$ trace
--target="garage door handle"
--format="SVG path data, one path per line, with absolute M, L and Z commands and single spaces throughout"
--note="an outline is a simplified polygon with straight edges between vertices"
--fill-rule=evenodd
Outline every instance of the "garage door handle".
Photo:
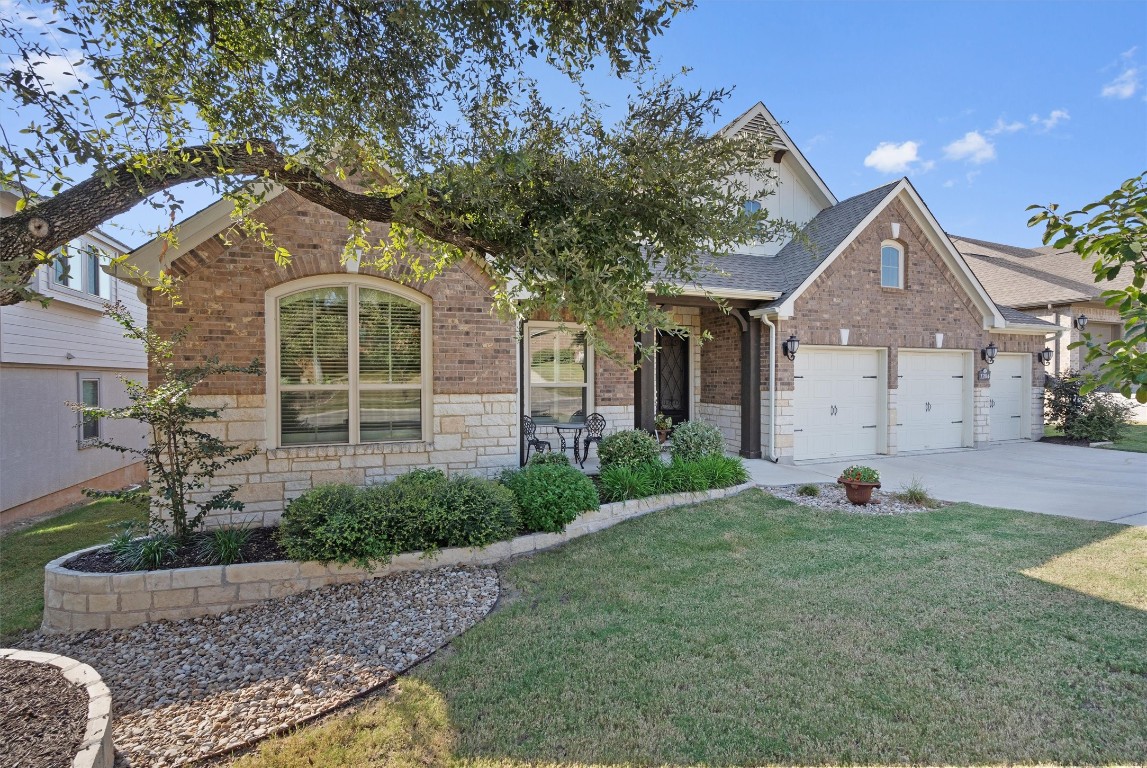
M 1021 379 L 1022 377 L 1022 375 L 1014 375 L 1010 378 L 1017 379 Z
M 874 429 L 877 428 L 877 425 L 862 425 L 862 428 L 868 429 L 870 428 Z
M 994 399 L 991 399 L 990 402 L 990 407 L 993 408 L 995 407 L 995 403 Z
M 876 379 L 879 377 L 876 375 L 864 375 L 866 376 L 862 376 L 862 378 L 867 379 Z
M 957 424 L 962 424 L 962 420 L 955 420 L 957 421 L 953 421 L 950 423 Z
M 1019 415 L 1014 415 L 1010 417 L 1013 418 L 1021 418 L 1021 416 Z
M 932 407 L 932 406 L 930 402 L 925 402 L 926 412 L 930 412 Z

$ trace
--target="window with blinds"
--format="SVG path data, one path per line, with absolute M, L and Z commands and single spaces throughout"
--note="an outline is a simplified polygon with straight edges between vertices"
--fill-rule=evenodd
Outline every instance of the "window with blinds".
M 585 332 L 575 329 L 531 323 L 528 339 L 529 379 L 529 412 L 534 421 L 543 424 L 582 422 L 591 411 L 590 373 L 592 366 Z
M 283 296 L 277 300 L 279 426 L 280 446 L 422 440 L 425 377 L 423 362 L 423 305 L 403 296 L 361 284 L 317 287 Z

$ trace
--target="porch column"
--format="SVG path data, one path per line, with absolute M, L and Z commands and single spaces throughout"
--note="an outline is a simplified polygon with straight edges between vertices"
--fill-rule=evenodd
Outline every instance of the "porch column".
M 655 393 L 656 371 L 656 354 L 642 360 L 636 372 L 637 384 L 635 388 L 635 414 L 636 428 L 655 435 L 656 398 Z M 640 332 L 638 340 L 643 349 L 652 349 L 655 344 L 655 330 L 649 329 Z
M 740 455 L 745 458 L 756 459 L 761 458 L 761 401 L 760 380 L 761 358 L 760 354 L 761 338 L 761 324 L 759 319 L 737 309 L 736 314 L 741 324 L 741 387 L 740 394 L 741 416 L 741 444 Z

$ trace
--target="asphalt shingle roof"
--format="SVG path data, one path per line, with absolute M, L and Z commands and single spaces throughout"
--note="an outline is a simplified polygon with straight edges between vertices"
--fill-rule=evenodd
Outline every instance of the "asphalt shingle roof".
M 1027 249 L 954 235 L 949 235 L 993 300 L 1010 306 L 1029 307 L 1068 303 L 1093 299 L 1112 285 L 1096 284 L 1089 264 L 1072 251 L 1058 251 L 1053 248 Z
M 730 288 L 742 290 L 775 291 L 782 292 L 782 299 L 798 287 L 853 231 L 888 195 L 898 181 L 842 201 L 821 211 L 801 230 L 803 237 L 794 238 L 774 256 L 731 254 L 704 257 L 703 262 L 708 268 L 701 272 L 698 283 L 708 288 Z
M 1008 306 L 997 304 L 997 307 L 1007 323 L 1040 326 L 1046 326 L 1050 329 L 1057 329 L 1056 325 L 1020 311 Z

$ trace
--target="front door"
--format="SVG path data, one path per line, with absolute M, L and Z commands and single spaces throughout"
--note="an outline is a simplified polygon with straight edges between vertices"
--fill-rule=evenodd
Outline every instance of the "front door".
M 688 339 L 681 336 L 659 333 L 657 340 L 658 347 L 657 358 L 657 411 L 671 418 L 674 425 L 690 419 L 689 406 L 690 394 L 689 390 Z

